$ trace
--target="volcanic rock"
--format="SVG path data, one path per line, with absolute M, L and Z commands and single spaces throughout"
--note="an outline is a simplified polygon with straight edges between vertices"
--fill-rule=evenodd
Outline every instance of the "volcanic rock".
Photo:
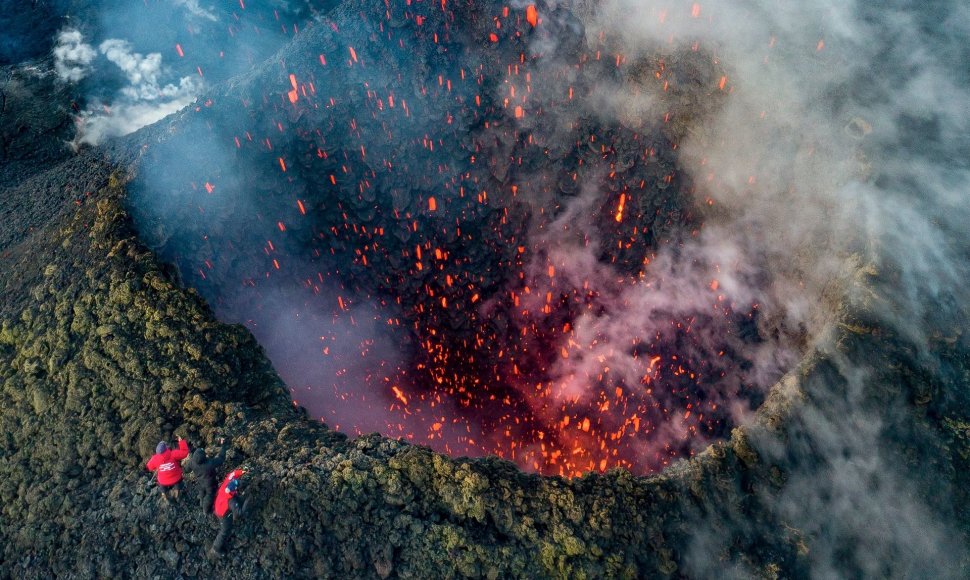
M 751 576 L 809 577 L 818 529 L 794 529 L 776 503 L 797 475 L 825 466 L 829 458 L 813 455 L 818 431 L 807 427 L 840 412 L 824 403 L 846 395 L 840 360 L 880 359 L 880 374 L 863 380 L 851 403 L 872 410 L 891 444 L 880 451 L 915 475 L 914 491 L 931 511 L 958 514 L 957 544 L 965 545 L 970 516 L 970 406 L 965 394 L 941 398 L 915 349 L 869 316 L 864 298 L 893 277 L 853 263 L 857 285 L 832 291 L 832 348 L 813 349 L 772 391 L 751 425 L 735 429 L 729 439 L 652 477 L 636 477 L 622 469 L 570 479 L 527 474 L 500 458 L 453 458 L 376 434 L 350 439 L 309 418 L 296 405 L 252 335 L 243 326 L 220 324 L 199 292 L 185 287 L 173 262 L 201 251 L 200 237 L 175 209 L 162 221 L 150 221 L 136 201 L 147 193 L 137 178 L 181 142 L 161 140 L 155 127 L 105 149 L 85 149 L 73 157 L 58 149 L 3 183 L 0 236 L 0 500 L 0 572 L 10 577 L 313 577 L 675 577 L 687 575 L 697 550 L 715 552 L 728 570 Z M 254 508 L 235 528 L 228 556 L 211 562 L 205 555 L 217 524 L 197 508 L 201 490 L 189 480 L 187 495 L 166 508 L 143 465 L 157 442 L 177 435 L 212 450 L 222 436 L 232 441 L 227 466 L 243 466 Z M 386 218 L 357 189 L 373 167 L 350 159 L 357 146 L 341 126 L 340 161 L 314 161 L 310 149 L 290 149 L 291 168 L 330 179 L 344 163 L 351 166 L 313 206 L 329 248 L 348 256 L 358 247 L 339 215 L 344 212 L 382 224 Z M 469 258 L 469 269 L 500 277 L 515 244 L 495 252 L 464 252 L 456 240 L 386 222 L 388 234 L 401 242 L 383 257 L 392 267 L 386 278 L 361 272 L 357 285 L 382 293 L 402 279 L 421 286 L 398 251 L 428 241 Z M 400 211 L 421 211 L 424 197 L 406 186 L 438 172 L 435 163 L 415 150 L 379 153 L 389 159 L 401 156 L 414 165 L 390 203 Z M 653 193 L 680 185 L 663 179 L 675 166 L 631 157 L 634 127 L 615 129 L 621 145 L 612 155 L 627 172 L 651 171 Z M 686 203 L 672 193 L 637 200 L 639 206 L 665 209 L 642 214 L 657 239 L 685 219 Z M 193 118 L 235 123 L 235 117 L 217 107 L 186 110 L 164 124 L 207 143 Z M 482 51 L 503 51 L 485 39 L 493 24 L 485 5 L 465 8 L 471 45 Z M 954 382 L 967 379 L 970 362 L 959 340 L 941 341 L 941 352 Z M 309 29 L 290 48 L 296 55 L 320 46 L 343 54 L 323 23 Z M 516 315 L 491 295 L 501 284 L 492 278 L 480 290 L 496 305 L 490 331 L 504 336 Z M 334 19 L 370 14 L 372 24 L 384 18 L 385 6 L 348 1 Z M 270 197 L 291 195 L 282 171 L 252 184 Z M 321 114 L 309 110 L 280 118 L 296 128 L 326 127 Z M 240 167 L 267 167 L 265 152 L 255 146 L 237 153 Z M 397 3 L 387 23 L 396 32 L 416 25 L 412 15 Z M 51 142 L 64 125 L 31 122 L 32 139 Z M 500 192 L 492 178 L 516 173 L 510 165 L 480 170 L 481 185 Z M 259 91 L 243 79 L 222 87 L 224 101 Z M 602 157 L 603 147 L 562 148 L 562 159 Z M 525 205 L 499 238 L 513 241 L 530 215 Z M 2 135 L 17 137 L 23 122 L 3 120 Z M 375 66 L 384 56 L 359 46 L 357 55 Z M 672 140 L 684 134 L 693 118 L 682 117 L 683 125 L 663 132 Z M 846 544 L 866 541 L 849 528 L 837 532 Z M 475 219 L 490 225 L 498 210 L 476 210 Z M 710 70 L 698 69 L 677 84 L 689 87 Z M 563 193 L 576 194 L 575 187 L 559 179 L 551 181 Z M 233 272 L 258 271 L 248 257 Z M 270 173 L 252 170 L 241 181 Z M 301 240 L 312 248 L 312 229 Z

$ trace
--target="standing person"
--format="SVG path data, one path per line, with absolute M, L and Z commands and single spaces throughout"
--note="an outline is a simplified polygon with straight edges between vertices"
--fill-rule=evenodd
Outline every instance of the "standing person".
M 222 446 L 217 456 L 212 458 L 207 458 L 205 448 L 196 448 L 186 463 L 186 467 L 198 480 L 203 487 L 203 494 L 201 504 L 204 513 L 210 513 L 213 509 L 217 482 L 216 469 L 224 463 L 227 447 L 223 438 L 219 440 Z
M 241 518 L 245 515 L 249 504 L 249 498 L 243 499 L 240 493 L 240 478 L 245 472 L 241 469 L 237 469 L 230 472 L 220 485 L 218 490 L 213 508 L 216 516 L 220 521 L 220 530 L 210 550 L 210 555 L 217 558 L 223 551 L 227 540 L 232 528 L 233 520 Z
M 177 435 L 178 449 L 172 451 L 163 440 L 157 445 L 156 452 L 149 461 L 146 466 L 149 471 L 155 471 L 158 483 L 161 489 L 162 497 L 168 502 L 178 497 L 180 490 L 185 487 L 182 479 L 183 473 L 179 462 L 188 456 L 189 450 L 187 442 Z

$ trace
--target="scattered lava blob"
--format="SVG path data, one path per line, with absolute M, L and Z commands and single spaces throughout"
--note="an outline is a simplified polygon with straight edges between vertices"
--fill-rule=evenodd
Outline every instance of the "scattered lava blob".
M 302 406 L 335 428 L 352 433 L 378 431 L 455 455 L 499 455 L 530 471 L 568 476 L 618 467 L 649 474 L 727 434 L 741 416 L 758 406 L 771 377 L 760 372 L 758 303 L 721 286 L 718 258 L 692 252 L 708 205 L 678 161 L 678 142 L 725 99 L 725 76 L 712 56 L 696 46 L 661 55 L 625 55 L 587 41 L 582 24 L 565 9 L 537 3 L 521 10 L 496 3 L 346 3 L 301 33 L 283 53 L 213 92 L 154 132 L 131 188 L 130 205 L 143 240 L 207 298 L 221 318 L 249 326 Z

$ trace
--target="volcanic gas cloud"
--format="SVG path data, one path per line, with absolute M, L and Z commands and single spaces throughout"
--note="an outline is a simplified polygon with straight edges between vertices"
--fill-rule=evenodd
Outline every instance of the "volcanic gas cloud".
M 652 472 L 722 436 L 758 404 L 786 364 L 797 335 L 766 334 L 756 288 L 764 279 L 755 257 L 698 250 L 707 222 L 720 210 L 706 192 L 712 186 L 683 171 L 680 142 L 702 130 L 733 92 L 730 76 L 709 45 L 646 46 L 632 52 L 605 35 L 590 35 L 574 15 L 555 5 L 441 2 L 346 3 L 301 32 L 287 49 L 261 66 L 211 91 L 157 132 L 157 142 L 145 150 L 130 201 L 142 238 L 208 299 L 222 318 L 245 323 L 262 343 L 299 404 L 335 428 L 353 433 L 378 431 L 455 455 L 497 455 L 540 473 L 568 475 L 623 466 L 636 473 Z

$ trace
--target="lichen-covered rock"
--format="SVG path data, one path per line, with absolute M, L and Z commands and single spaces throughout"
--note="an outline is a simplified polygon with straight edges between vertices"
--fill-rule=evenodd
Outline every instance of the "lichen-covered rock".
M 809 577 L 817 530 L 794 528 L 773 500 L 789 491 L 798 469 L 811 473 L 824 459 L 813 455 L 814 432 L 805 428 L 827 397 L 842 396 L 846 379 L 830 358 L 883 356 L 885 372 L 853 394 L 852 404 L 871 407 L 892 436 L 885 450 L 910 467 L 927 510 L 954 510 L 959 543 L 964 543 L 970 518 L 970 402 L 966 393 L 968 356 L 941 336 L 943 357 L 956 389 L 920 372 L 916 355 L 859 312 L 847 310 L 836 330 L 836 354 L 813 353 L 774 389 L 754 423 L 734 432 L 731 438 L 655 476 L 642 479 L 620 469 L 570 480 L 533 476 L 498 458 L 456 459 L 374 434 L 351 440 L 306 417 L 293 403 L 259 346 L 243 327 L 220 324 L 196 292 L 185 290 L 137 239 L 124 206 L 126 173 L 108 174 L 106 164 L 93 155 L 81 155 L 15 191 L 29 200 L 2 231 L 0 326 L 0 575 L 23 578 L 125 576 L 143 577 L 622 578 L 691 576 L 702 556 L 739 575 Z M 242 466 L 253 509 L 236 525 L 229 556 L 214 561 L 205 556 L 218 524 L 199 509 L 200 486 L 188 477 L 187 494 L 166 507 L 144 465 L 158 441 L 178 435 L 213 451 L 222 436 L 231 442 L 226 468 Z M 84 197 L 65 201 L 66 180 L 76 179 Z M 891 414 L 877 415 L 887 401 L 901 401 Z

